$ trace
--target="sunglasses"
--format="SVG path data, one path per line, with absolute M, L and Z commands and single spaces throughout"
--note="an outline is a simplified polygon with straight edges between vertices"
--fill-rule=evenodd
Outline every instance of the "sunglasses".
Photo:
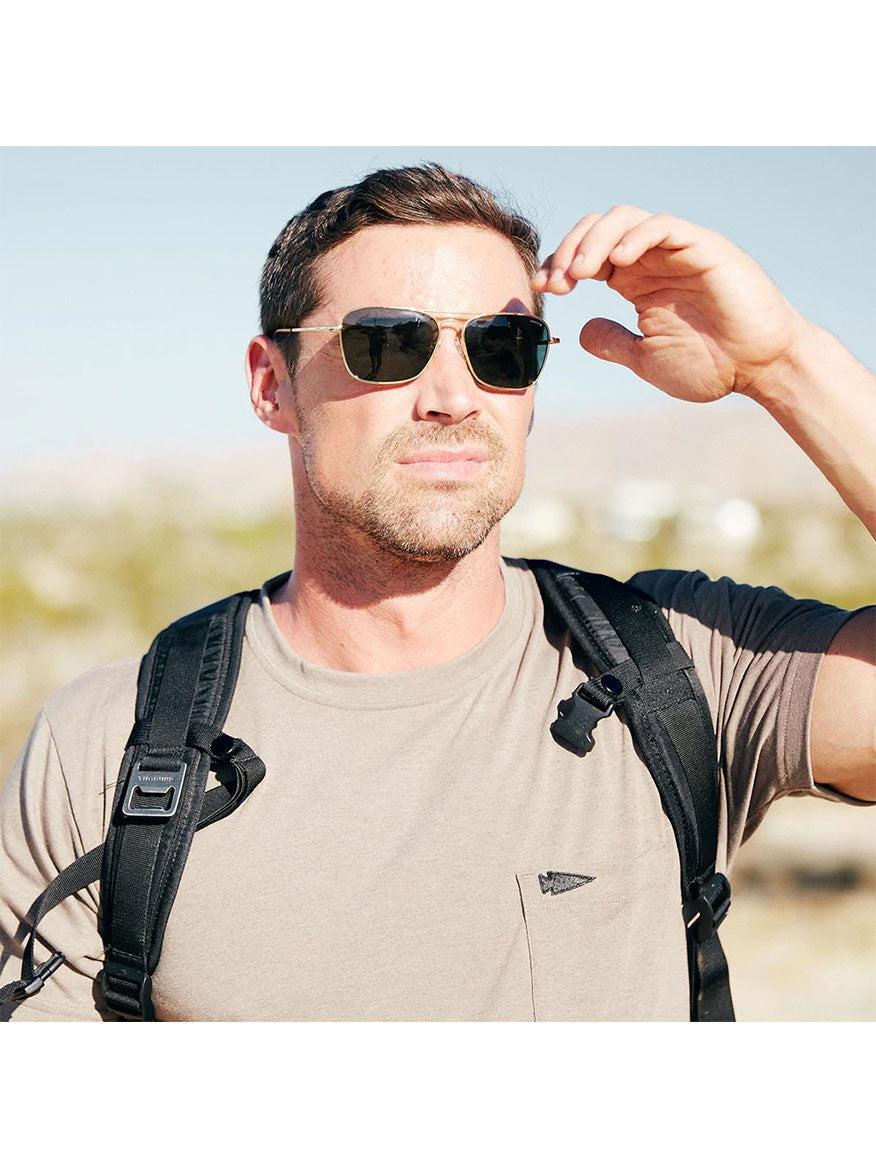
M 411 381 L 424 372 L 440 343 L 440 320 L 463 321 L 457 333 L 457 343 L 475 380 L 485 387 L 496 390 L 515 391 L 527 389 L 536 382 L 544 366 L 549 346 L 560 342 L 553 338 L 545 321 L 532 315 L 516 313 L 502 313 L 466 318 L 462 315 L 429 313 L 410 309 L 367 307 L 348 312 L 339 326 L 315 326 L 277 329 L 271 334 L 332 331 L 339 332 L 342 357 L 347 370 L 354 379 L 374 384 L 393 384 Z

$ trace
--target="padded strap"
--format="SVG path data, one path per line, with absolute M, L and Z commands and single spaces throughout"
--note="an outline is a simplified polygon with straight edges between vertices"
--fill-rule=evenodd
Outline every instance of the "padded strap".
M 237 594 L 181 620 L 159 634 L 141 665 L 135 726 L 123 759 L 113 814 L 104 852 L 101 891 L 100 928 L 108 951 L 101 981 L 108 1008 L 132 1019 L 152 1020 L 151 976 L 158 963 L 164 934 L 197 825 L 216 821 L 238 805 L 264 775 L 264 767 L 251 750 L 221 733 L 237 680 L 247 611 L 256 593 Z M 204 806 L 205 786 L 215 748 L 232 791 L 221 790 Z
M 724 876 L 715 876 L 719 797 L 716 741 L 707 700 L 690 658 L 678 642 L 660 609 L 647 594 L 603 575 L 582 572 L 547 561 L 529 561 L 547 606 L 554 611 L 601 674 L 578 687 L 570 699 L 560 704 L 558 720 L 551 729 L 556 741 L 582 755 L 594 746 L 593 732 L 596 722 L 618 707 L 624 710 L 636 744 L 653 777 L 676 838 L 680 862 L 682 908 L 688 930 L 690 996 L 692 1020 L 733 1020 L 727 968 L 716 930 L 729 906 L 729 885 Z
M 632 703 L 641 702 L 642 715 L 653 721 L 656 749 L 664 755 L 673 748 L 682 771 L 678 774 L 674 758 L 670 758 L 670 776 L 679 788 L 680 802 L 687 815 L 692 807 L 695 820 L 690 832 L 691 855 L 686 876 L 688 884 L 695 878 L 706 879 L 713 873 L 717 849 L 718 800 L 717 746 L 708 704 L 692 662 L 677 641 L 659 607 L 644 594 L 603 575 L 587 573 L 586 586 L 639 667 L 644 681 Z M 667 673 L 678 679 L 679 684 L 668 683 Z
M 28 940 L 23 953 L 20 979 L 0 988 L 0 1005 L 26 999 L 41 991 L 47 979 L 65 962 L 64 954 L 51 949 L 48 957 L 35 970 L 33 963 L 34 944 L 38 936 L 38 926 L 46 914 L 68 897 L 101 879 L 104 843 L 76 860 L 60 873 L 34 902 L 27 915 L 30 926 Z M 222 785 L 205 792 L 197 831 L 216 822 L 233 812 L 259 783 L 265 774 L 264 764 L 243 741 L 221 734 L 211 744 L 210 751 L 213 764 Z M 138 733 L 136 725 L 131 738 Z

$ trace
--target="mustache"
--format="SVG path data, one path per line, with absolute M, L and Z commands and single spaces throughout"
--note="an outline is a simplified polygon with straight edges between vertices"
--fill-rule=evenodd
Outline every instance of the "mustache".
M 380 466 L 387 465 L 420 452 L 438 447 L 446 449 L 468 445 L 477 445 L 483 447 L 490 458 L 501 462 L 506 457 L 507 451 L 505 444 L 490 426 L 480 420 L 470 419 L 451 426 L 440 423 L 425 423 L 405 424 L 390 433 L 380 446 L 377 459 Z

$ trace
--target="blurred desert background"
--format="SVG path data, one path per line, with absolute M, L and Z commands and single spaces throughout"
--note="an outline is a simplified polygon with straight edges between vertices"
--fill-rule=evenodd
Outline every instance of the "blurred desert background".
M 0 477 L 2 517 L 2 774 L 7 774 L 40 705 L 55 689 L 92 666 L 143 653 L 156 632 L 174 618 L 233 591 L 254 586 L 291 565 L 294 521 L 285 447 L 268 436 L 249 445 L 190 444 L 141 455 L 116 448 L 11 459 Z M 756 584 L 777 584 L 796 596 L 815 596 L 847 608 L 872 603 L 876 597 L 876 550 L 863 527 L 775 423 L 746 401 L 718 411 L 672 403 L 656 411 L 575 419 L 535 418 L 524 493 L 503 524 L 503 553 L 551 558 L 622 577 L 647 567 L 696 568 Z M 871 1020 L 876 1018 L 876 822 L 873 811 L 812 799 L 779 800 L 742 852 L 733 873 L 733 906 L 722 929 L 739 1020 Z

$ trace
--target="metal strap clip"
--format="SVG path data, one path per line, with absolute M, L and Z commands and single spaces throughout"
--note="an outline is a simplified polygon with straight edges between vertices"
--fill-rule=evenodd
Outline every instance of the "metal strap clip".
M 122 807 L 122 814 L 127 818 L 142 818 L 169 819 L 176 813 L 187 768 L 185 761 L 175 765 L 163 766 L 155 762 L 147 763 L 136 761 L 128 781 L 125 798 Z M 158 801 L 157 796 L 164 796 L 162 802 Z

